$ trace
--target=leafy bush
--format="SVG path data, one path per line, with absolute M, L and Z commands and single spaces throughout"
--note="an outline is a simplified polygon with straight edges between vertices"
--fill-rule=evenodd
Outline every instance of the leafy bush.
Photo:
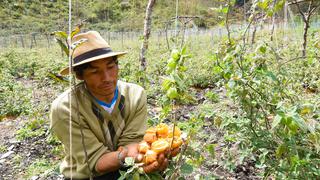
M 279 58 L 270 56 L 272 47 L 265 43 L 259 43 L 256 47 L 255 51 L 235 43 L 227 45 L 221 44 L 219 52 L 216 57 L 218 60 L 214 71 L 219 74 L 223 80 L 229 97 L 233 99 L 240 106 L 237 112 L 238 118 L 231 117 L 225 118 L 220 127 L 226 131 L 225 140 L 228 144 L 237 144 L 239 152 L 235 155 L 229 147 L 225 148 L 223 166 L 231 170 L 235 168 L 237 164 L 252 160 L 256 162 L 256 167 L 263 169 L 263 177 L 276 177 L 281 179 L 285 178 L 294 179 L 315 178 L 319 176 L 320 149 L 319 148 L 320 126 L 317 119 L 319 110 L 314 99 L 301 99 L 298 95 L 303 93 L 302 83 L 298 81 L 306 78 L 305 74 L 320 73 L 303 67 L 307 65 L 309 61 L 297 62 L 292 62 L 292 65 L 284 67 L 281 63 Z M 296 69 L 302 67 L 303 71 L 297 73 Z M 309 76 L 307 82 L 312 82 L 313 78 Z M 320 65 L 318 62 L 312 61 L 312 64 Z

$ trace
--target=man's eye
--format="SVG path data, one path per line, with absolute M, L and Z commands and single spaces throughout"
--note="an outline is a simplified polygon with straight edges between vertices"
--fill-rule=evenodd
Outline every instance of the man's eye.
M 93 71 L 90 71 L 90 73 L 97 73 L 99 71 L 95 70 L 91 70 Z
M 111 69 L 115 67 L 115 65 L 110 65 L 106 67 L 109 69 Z

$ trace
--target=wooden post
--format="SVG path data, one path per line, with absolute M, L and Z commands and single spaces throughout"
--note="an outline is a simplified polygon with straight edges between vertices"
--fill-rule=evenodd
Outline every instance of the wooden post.
M 45 34 L 47 41 L 47 46 L 49 49 L 51 45 L 50 42 L 50 36 L 47 34 Z
M 148 48 L 148 40 L 150 35 L 151 29 L 151 16 L 153 8 L 154 5 L 156 0 L 149 0 L 146 10 L 146 14 L 144 24 L 144 38 L 143 42 L 141 46 L 140 59 L 140 63 L 141 67 L 140 67 L 142 71 L 146 71 L 146 61 L 145 54 Z
M 23 36 L 21 34 L 20 37 L 20 41 L 23 49 L 24 48 L 25 48 Z
M 124 47 L 124 32 L 122 28 L 121 33 L 121 38 L 122 50 Z

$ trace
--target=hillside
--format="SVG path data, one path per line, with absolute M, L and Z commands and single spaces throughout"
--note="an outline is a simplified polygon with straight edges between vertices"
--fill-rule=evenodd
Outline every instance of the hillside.
M 66 28 L 68 17 L 68 1 L 62 0 L 52 0 L 48 1 L 38 0 L 4 0 L 0 5 L 0 26 L 1 28 L 0 35 L 11 34 L 16 34 L 34 32 L 50 32 L 59 29 Z M 114 31 L 123 30 L 138 30 L 143 28 L 143 22 L 147 0 L 74 0 L 73 2 L 72 11 L 73 23 L 77 23 L 81 20 L 86 19 L 88 23 L 87 28 L 105 29 Z M 205 0 L 184 0 L 179 1 L 178 10 L 179 15 L 197 16 L 202 17 L 194 23 L 198 25 L 208 27 L 216 24 L 216 14 L 209 8 L 220 5 L 216 2 Z M 176 10 L 175 1 L 169 0 L 156 1 L 157 2 L 154 8 L 153 17 L 153 24 L 155 28 L 164 28 L 165 22 L 175 16 Z

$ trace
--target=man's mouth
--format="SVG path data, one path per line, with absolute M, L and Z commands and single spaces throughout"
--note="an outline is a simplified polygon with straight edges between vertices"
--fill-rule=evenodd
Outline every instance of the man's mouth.
M 112 87 L 112 83 L 107 83 L 109 84 L 104 84 L 99 86 L 99 88 L 104 89 L 111 88 Z

